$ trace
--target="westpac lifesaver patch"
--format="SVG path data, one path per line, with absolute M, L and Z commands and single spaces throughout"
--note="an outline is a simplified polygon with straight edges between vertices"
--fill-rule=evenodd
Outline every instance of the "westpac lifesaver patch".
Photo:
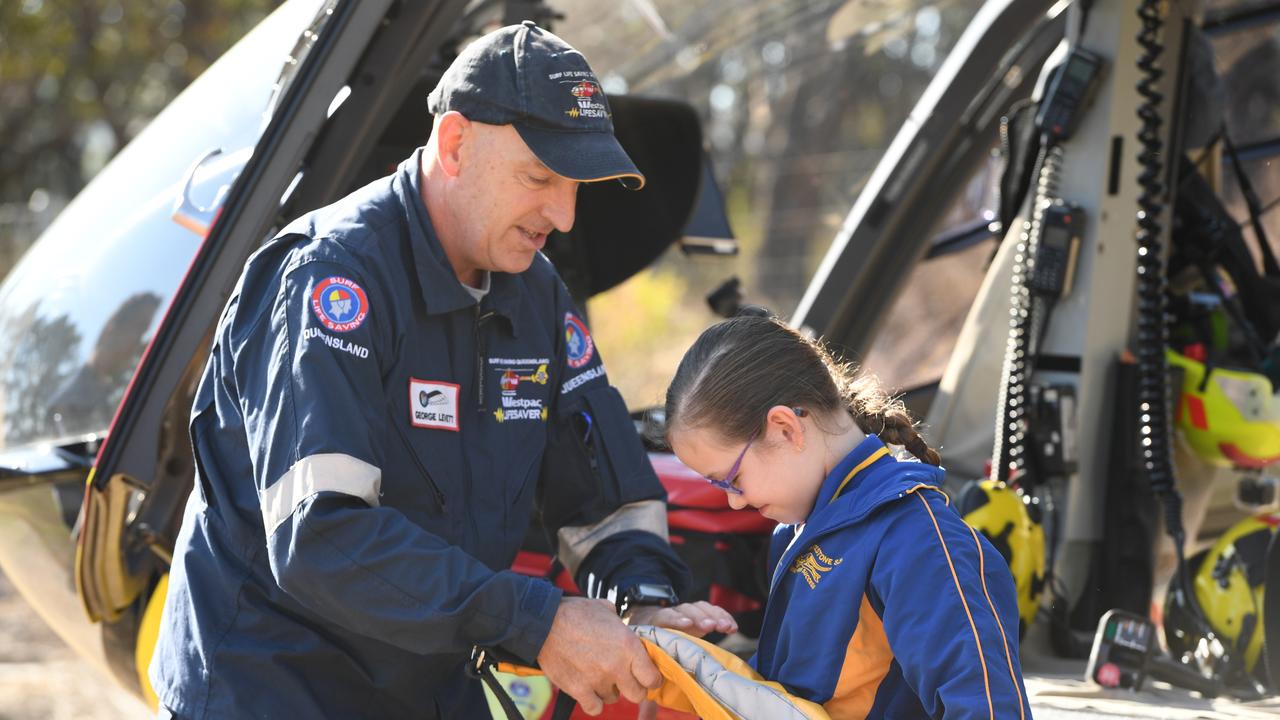
M 358 284 L 347 278 L 339 276 L 332 276 L 318 282 L 311 296 L 311 306 L 314 313 L 324 327 L 333 332 L 347 332 L 358 328 L 368 316 L 369 304 L 365 292 Z
M 450 383 L 420 380 L 410 377 L 409 386 L 410 418 L 413 427 L 459 431 L 458 401 L 459 385 Z
M 592 338 L 584 322 L 571 312 L 565 314 L 564 323 L 568 365 L 572 368 L 581 368 L 592 359 L 594 346 Z

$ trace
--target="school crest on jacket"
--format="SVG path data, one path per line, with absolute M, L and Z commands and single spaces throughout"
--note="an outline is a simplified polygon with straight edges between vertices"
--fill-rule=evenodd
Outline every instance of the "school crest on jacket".
M 808 551 L 798 556 L 791 565 L 790 572 L 802 574 L 811 589 L 815 589 L 823 574 L 829 572 L 842 563 L 842 558 L 829 558 L 816 543 Z

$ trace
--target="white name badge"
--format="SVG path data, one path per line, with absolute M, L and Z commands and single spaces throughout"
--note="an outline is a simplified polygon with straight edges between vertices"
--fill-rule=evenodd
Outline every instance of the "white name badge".
M 457 384 L 421 380 L 410 378 L 409 386 L 411 423 L 414 427 L 459 431 L 458 402 L 459 388 Z

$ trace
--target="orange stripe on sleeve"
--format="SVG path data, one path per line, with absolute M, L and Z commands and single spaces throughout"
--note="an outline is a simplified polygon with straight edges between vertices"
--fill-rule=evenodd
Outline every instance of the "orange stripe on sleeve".
M 881 619 L 875 612 L 865 594 L 862 598 L 858 623 L 847 647 L 839 677 L 831 698 L 824 704 L 824 708 L 833 720 L 862 720 L 867 717 L 874 703 L 879 686 L 888 672 L 893 659 Z
M 982 669 L 985 689 L 991 720 L 995 720 L 990 684 L 979 634 L 957 575 L 945 540 L 932 510 L 923 496 L 918 493 L 913 493 L 922 502 L 932 521 L 945 556 L 956 588 L 961 600 L 962 605 L 968 618 L 979 653 L 979 661 Z
M 1012 683 L 1013 691 L 1018 698 L 1019 718 L 1025 720 L 1025 712 L 1021 694 L 1018 688 L 1017 678 L 1012 663 L 1007 637 L 1001 621 L 990 597 L 985 581 L 985 556 L 980 542 L 975 530 L 969 525 L 970 532 L 973 536 L 979 555 L 980 565 L 979 572 L 985 597 L 1000 632 Z

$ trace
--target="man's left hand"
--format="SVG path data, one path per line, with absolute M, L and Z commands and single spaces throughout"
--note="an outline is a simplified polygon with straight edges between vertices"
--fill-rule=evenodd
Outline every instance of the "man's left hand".
M 684 603 L 665 608 L 656 606 L 636 606 L 629 611 L 625 619 L 631 625 L 650 625 L 675 629 L 697 637 L 702 637 L 713 631 L 727 634 L 736 632 L 738 627 L 732 616 L 724 609 L 704 601 Z

